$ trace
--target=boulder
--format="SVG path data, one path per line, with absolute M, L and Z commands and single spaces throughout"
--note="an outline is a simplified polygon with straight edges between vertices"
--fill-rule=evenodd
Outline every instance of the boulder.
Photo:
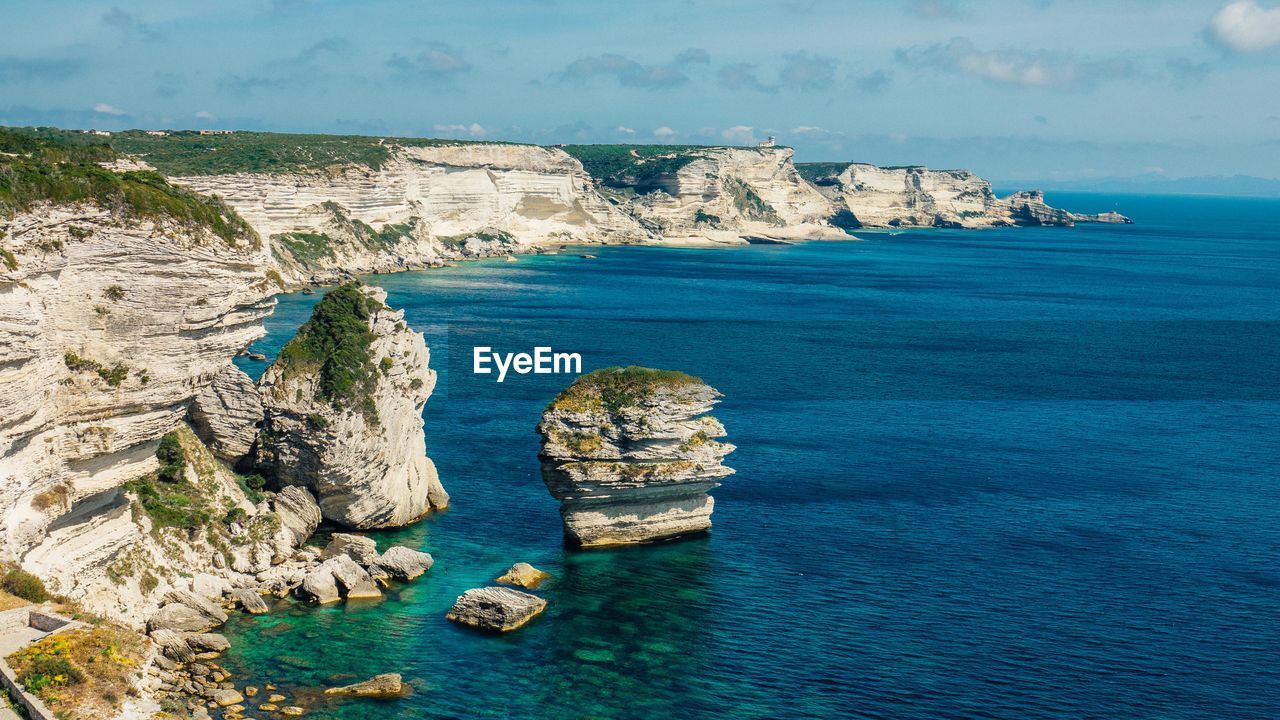
M 221 653 L 226 651 L 230 648 L 230 644 L 226 637 L 220 634 L 214 633 L 189 633 L 184 638 L 185 642 L 196 652 L 204 652 Z
M 546 600 L 530 594 L 504 587 L 487 587 L 468 590 L 458 598 L 446 616 L 449 620 L 481 629 L 498 632 L 506 632 L 520 628 L 544 610 L 547 604 Z
M 498 583 L 518 586 L 528 589 L 536 589 L 546 580 L 550 578 L 550 574 L 540 570 L 527 563 L 520 562 L 514 564 L 501 576 L 494 580 Z
M 390 698 L 399 697 L 405 693 L 401 675 L 397 673 L 387 673 L 378 675 L 368 680 L 342 687 L 326 689 L 324 694 L 332 696 L 362 697 L 375 698 Z
M 247 613 L 255 615 L 265 614 L 269 612 L 270 608 L 262 598 L 256 591 L 247 589 L 236 590 L 233 597 Z
M 243 696 L 237 691 L 233 689 L 220 689 L 213 693 L 211 697 L 212 701 L 219 707 L 225 707 L 239 704 L 243 702 Z
M 231 583 L 224 578 L 207 573 L 197 573 L 192 580 L 192 592 L 216 602 L 220 600 L 231 588 Z
M 349 557 L 362 567 L 366 567 L 376 562 L 378 558 L 376 543 L 373 539 L 366 536 L 344 533 L 333 533 L 329 542 L 320 556 L 323 561 L 341 555 L 345 555 Z
M 184 604 L 171 602 L 158 610 L 147 620 L 147 629 L 150 634 L 160 630 L 171 630 L 177 632 L 199 633 L 207 631 L 222 624 L 226 618 L 218 621 L 213 620 L 209 615 Z
M 321 605 L 337 602 L 341 599 L 333 572 L 329 565 L 321 565 L 307 574 L 299 588 L 299 594 L 306 599 Z
M 218 457 L 232 464 L 249 453 L 256 439 L 263 416 L 262 404 L 253 381 L 235 365 L 227 364 L 196 396 L 189 409 L 189 421 L 196 433 Z
M 321 511 L 312 494 L 305 488 L 298 485 L 288 485 L 281 489 L 272 500 L 273 509 L 281 521 L 281 533 L 287 533 L 286 541 L 289 546 L 297 548 L 309 539 L 321 522 Z
M 432 567 L 434 560 L 430 554 L 401 546 L 393 546 L 376 559 L 376 565 L 397 579 L 405 581 L 413 580 L 420 576 Z
M 361 598 L 380 597 L 381 593 L 377 588 L 368 572 L 358 565 L 347 555 L 341 554 L 324 561 L 320 567 L 327 567 L 337 582 L 346 592 L 348 598 Z
M 541 464 L 543 480 L 551 494 L 560 501 L 566 537 L 574 545 L 589 547 L 656 541 L 710 530 L 714 502 L 708 492 L 734 471 L 721 463 L 735 446 L 716 441 L 727 433 L 719 421 L 707 414 L 722 395 L 695 377 L 678 372 L 629 367 L 602 369 L 580 377 L 545 408 L 538 428 L 542 436 Z
M 176 662 L 185 664 L 193 662 L 195 658 L 195 652 L 187 642 L 183 633 L 164 628 L 158 628 L 150 631 L 150 638 L 164 656 Z
M 433 464 L 426 454 L 422 412 L 436 379 L 422 335 L 406 327 L 402 313 L 385 306 L 386 292 L 349 282 L 330 291 L 313 309 L 313 314 L 262 377 L 258 386 L 264 405 L 264 422 L 257 457 L 284 485 L 305 485 L 315 493 L 323 517 L 336 523 L 358 529 L 404 526 L 449 503 Z M 319 379 L 332 370 L 352 376 L 356 387 L 350 392 L 335 391 Z M 367 333 L 349 331 L 339 337 L 320 340 L 335 327 L 368 329 Z M 339 343 L 340 351 L 325 349 L 318 361 L 302 359 L 320 351 L 316 344 Z
M 180 590 L 172 590 L 163 597 L 163 603 L 174 603 L 181 604 L 196 610 L 210 619 L 216 626 L 226 622 L 228 615 L 218 603 L 206 597 L 190 591 Z

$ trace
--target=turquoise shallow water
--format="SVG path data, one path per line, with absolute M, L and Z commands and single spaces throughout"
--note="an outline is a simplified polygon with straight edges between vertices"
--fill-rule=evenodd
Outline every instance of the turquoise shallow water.
M 1033 367 L 1029 392 L 1006 394 L 996 382 L 962 402 L 930 389 L 882 396 L 835 382 L 820 363 L 801 364 L 803 387 L 837 393 L 788 396 L 767 377 L 785 372 L 790 345 L 816 328 L 835 345 L 854 345 L 880 321 L 997 321 L 986 341 L 903 343 L 873 372 L 910 388 L 919 366 L 971 387 L 975 347 L 1036 347 L 1045 330 L 1018 321 L 1053 321 L 1053 333 L 1093 334 L 1102 321 L 1262 321 L 1280 321 L 1280 202 L 1074 195 L 1050 199 L 1080 210 L 1117 208 L 1136 217 L 1134 227 L 866 234 L 863 241 L 711 250 L 603 248 L 592 262 L 567 254 L 372 278 L 428 339 L 442 385 L 426 406 L 428 446 L 454 507 L 409 529 L 377 534 L 380 544 L 407 543 L 431 551 L 438 561 L 428 576 L 375 603 L 318 610 L 285 601 L 270 616 L 233 618 L 227 666 L 305 697 L 313 718 L 1214 718 L 1272 718 L 1280 714 L 1280 574 L 1275 563 L 1280 546 L 1280 410 L 1276 398 L 1265 351 L 1275 339 L 1267 324 L 1249 324 L 1248 354 L 1218 362 L 1194 400 L 1167 401 L 1078 393 L 1093 375 L 1133 375 L 1096 362 L 1090 374 Z M 588 368 L 621 363 L 672 365 L 704 376 L 728 395 L 718 412 L 739 448 L 727 462 L 739 471 L 717 490 L 713 534 L 683 542 L 613 551 L 575 552 L 562 547 L 557 507 L 537 477 L 535 422 L 551 387 L 525 381 L 499 390 L 458 377 L 461 341 L 476 335 L 518 347 L 533 336 L 584 354 Z M 456 627 L 442 618 L 455 597 L 522 559 L 553 573 L 547 613 L 519 632 L 495 638 Z M 416 692 L 399 701 L 323 703 L 309 689 L 389 671 L 403 672 Z M 316 296 L 285 296 L 259 349 L 272 355 L 306 316 Z

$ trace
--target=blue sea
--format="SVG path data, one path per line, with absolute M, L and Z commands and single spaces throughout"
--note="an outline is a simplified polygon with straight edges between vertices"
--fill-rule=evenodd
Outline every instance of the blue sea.
M 1049 202 L 1080 211 L 1117 209 L 1135 218 L 1135 225 L 976 231 L 862 232 L 858 240 L 720 249 L 613 247 L 532 257 L 371 278 L 426 336 L 441 383 L 425 409 L 427 444 L 453 506 L 413 527 L 374 534 L 382 547 L 400 542 L 432 552 L 437 563 L 426 576 L 377 602 L 316 609 L 288 600 L 261 617 L 236 616 L 225 630 L 234 644 L 224 663 L 244 682 L 277 684 L 315 720 L 407 718 L 1073 718 L 1207 720 L 1280 717 L 1280 399 L 1275 363 L 1280 354 L 1280 201 L 1221 198 L 1061 195 Z M 536 423 L 541 409 L 570 376 L 509 377 L 503 384 L 469 375 L 472 343 L 526 351 L 533 341 L 582 354 L 586 368 L 632 364 L 687 370 L 726 393 L 716 412 L 738 449 L 725 462 L 737 470 L 717 491 L 712 533 L 683 541 L 615 550 L 577 551 L 564 547 L 558 508 L 538 476 Z M 555 576 L 542 590 L 549 610 L 523 629 L 499 637 L 476 633 L 443 619 L 460 592 L 485 585 L 516 561 L 527 561 Z M 317 690 L 384 672 L 402 672 L 414 693 L 396 701 L 324 701 Z M 274 356 L 320 296 L 285 295 L 256 349 Z M 255 377 L 265 364 L 241 360 Z

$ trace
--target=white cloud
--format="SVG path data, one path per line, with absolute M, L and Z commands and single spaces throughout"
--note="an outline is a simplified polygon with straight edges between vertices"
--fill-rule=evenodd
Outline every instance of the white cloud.
M 667 126 L 662 126 L 653 130 L 653 136 L 664 139 L 670 138 L 678 134 L 675 130 Z
M 479 124 L 474 122 L 468 125 L 460 123 L 452 124 L 437 124 L 433 125 L 433 132 L 449 135 L 469 135 L 473 137 L 483 137 L 488 134 L 488 130 Z
M 216 116 L 212 113 L 206 110 L 202 110 L 195 113 L 195 117 L 199 119 L 210 121 L 216 120 Z
M 634 129 L 626 126 L 619 125 L 615 128 L 615 132 L 625 135 L 634 136 L 636 132 Z
M 1264 8 L 1255 0 L 1237 0 L 1226 5 L 1210 19 L 1209 30 L 1210 37 L 1223 46 L 1234 51 L 1245 53 L 1262 51 L 1280 44 L 1280 7 Z
M 955 37 L 949 43 L 898 50 L 898 59 L 912 65 L 977 77 L 996 84 L 1036 88 L 1080 88 L 1092 86 L 1100 82 L 1133 75 L 1135 71 L 1133 64 L 1124 58 L 1107 58 L 1095 60 L 1080 59 L 1072 54 L 1047 51 L 1001 50 L 980 50 L 967 38 Z
M 744 145 L 748 145 L 755 144 L 758 140 L 753 126 L 737 125 L 721 131 L 721 137 L 726 141 L 737 144 Z
M 94 112 L 103 114 L 119 116 L 127 114 L 125 110 L 106 103 L 96 103 L 93 108 Z

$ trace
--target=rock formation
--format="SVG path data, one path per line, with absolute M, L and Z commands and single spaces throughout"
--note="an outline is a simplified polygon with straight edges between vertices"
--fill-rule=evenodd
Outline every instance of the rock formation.
M 560 501 L 567 539 L 575 545 L 590 547 L 653 541 L 709 530 L 713 501 L 708 492 L 734 471 L 721 463 L 734 446 L 715 441 L 726 434 L 724 427 L 709 412 L 721 394 L 696 378 L 676 372 L 630 367 L 599 370 L 579 378 L 545 409 L 538 429 L 542 435 L 542 477 L 552 495 Z
M 323 694 L 333 696 L 379 698 L 392 698 L 401 696 L 405 692 L 402 681 L 402 676 L 397 673 L 387 673 L 378 675 L 368 680 L 346 686 L 326 689 Z
M 629 165 L 598 179 L 604 191 L 654 234 L 653 242 L 682 243 L 698 241 L 740 244 L 755 240 L 841 239 L 849 237 L 826 222 L 836 212 L 831 202 L 801 177 L 792 161 L 793 151 L 789 148 L 740 148 L 704 147 L 700 148 L 674 148 L 668 153 L 632 157 Z
M 520 562 L 514 564 L 502 575 L 494 580 L 498 583 L 518 586 L 528 589 L 535 589 L 552 576 L 550 574 L 538 569 L 527 563 Z
M 1078 222 L 1127 223 L 1128 219 L 1118 214 L 1078 215 L 1048 206 L 1040 191 L 1024 191 L 1002 198 L 996 196 L 989 182 L 966 170 L 930 170 L 924 167 L 880 167 L 858 163 L 813 163 L 798 165 L 799 171 L 835 205 L 834 221 L 848 227 L 941 227 L 970 228 L 1053 225 L 1069 227 Z
M 197 393 L 189 410 L 188 419 L 196 433 L 217 457 L 233 464 L 249 453 L 258 434 L 258 427 L 263 417 L 263 408 L 253 381 L 235 365 L 229 364 Z
M 197 191 L 220 196 L 268 240 L 282 276 L 294 282 L 333 281 L 354 273 L 386 272 L 424 266 L 445 259 L 502 255 L 560 243 L 627 243 L 644 241 L 649 235 L 630 217 L 606 201 L 593 188 L 581 165 L 558 149 L 512 144 L 444 143 L 423 147 L 389 141 L 390 157 L 376 168 L 351 164 L 309 171 L 182 176 L 174 181 Z
M 425 451 L 422 410 L 435 384 L 435 372 L 428 368 L 429 354 L 421 335 L 405 327 L 403 313 L 386 307 L 384 290 L 348 284 L 331 291 L 315 308 L 313 314 L 258 383 L 266 414 L 259 444 L 260 459 L 282 485 L 305 485 L 316 494 L 323 517 L 346 526 L 360 529 L 403 526 L 447 505 L 448 498 Z
M 458 598 L 445 617 L 449 620 L 488 631 L 507 632 L 522 627 L 543 611 L 547 604 L 546 600 L 530 594 L 504 587 L 488 587 L 468 590 Z

